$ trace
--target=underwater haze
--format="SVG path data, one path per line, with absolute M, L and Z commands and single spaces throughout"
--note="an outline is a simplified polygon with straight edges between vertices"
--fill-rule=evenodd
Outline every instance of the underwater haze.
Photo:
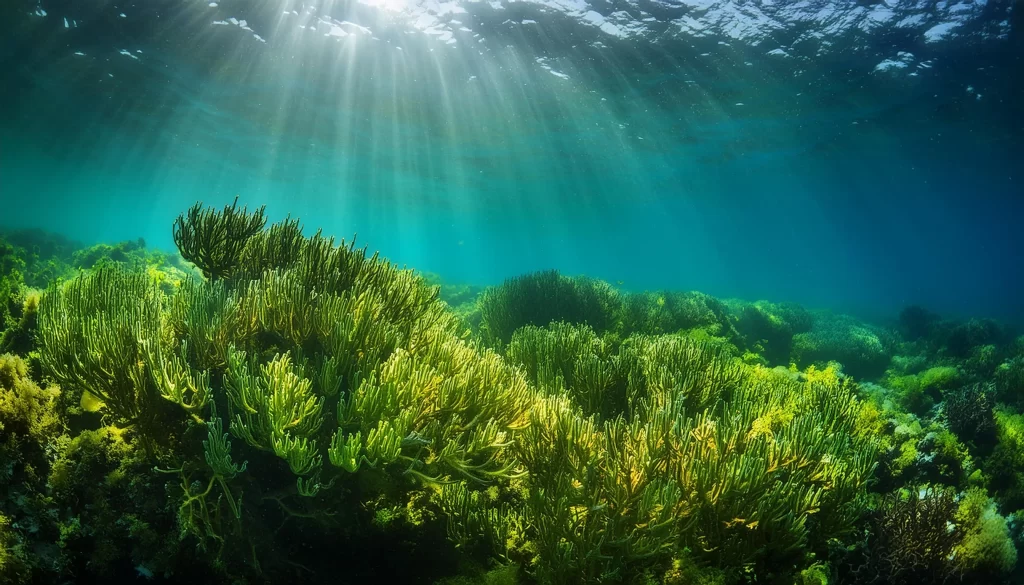
M 605 279 L 627 290 L 694 289 L 722 297 L 761 298 L 892 317 L 903 306 L 916 303 L 943 314 L 1024 320 L 1022 305 L 1024 107 L 1021 13 L 1011 1 L 835 0 L 472 1 L 368 0 L 351 1 L 149 0 L 9 0 L 0 7 L 0 222 L 9 227 L 41 226 L 87 243 L 142 238 L 151 246 L 174 250 L 168 222 L 191 203 L 266 205 L 271 220 L 290 215 L 336 236 L 357 239 L 392 260 L 461 283 L 489 285 L 523 273 L 548 268 Z

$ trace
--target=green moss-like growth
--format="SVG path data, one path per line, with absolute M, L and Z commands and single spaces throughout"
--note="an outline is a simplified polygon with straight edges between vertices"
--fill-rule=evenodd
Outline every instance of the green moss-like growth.
M 987 344 L 972 348 L 969 356 L 963 363 L 962 367 L 970 375 L 987 379 L 991 378 L 994 372 L 1003 361 L 1006 356 L 1005 348 L 994 344 Z
M 52 558 L 45 554 L 45 540 L 53 511 L 45 484 L 45 474 L 55 446 L 61 442 L 64 425 L 56 404 L 60 393 L 55 387 L 42 389 L 29 377 L 29 367 L 21 357 L 5 354 L 0 356 L 0 464 L 0 566 L 0 582 L 11 583 L 29 582 L 30 576 L 53 568 L 48 564 Z
M 892 392 L 892 398 L 901 409 L 919 416 L 925 415 L 934 405 L 937 401 L 936 397 L 926 391 L 921 384 L 918 376 L 912 375 L 891 377 L 884 382 Z
M 491 570 L 475 572 L 477 574 L 469 575 L 464 575 L 442 579 L 434 583 L 434 585 L 518 585 L 522 582 L 519 576 L 519 571 L 516 565 L 511 564 L 500 566 Z
M 0 430 L 8 440 L 15 441 L 15 445 L 23 438 L 39 445 L 45 445 L 53 441 L 61 431 L 61 421 L 55 409 L 56 402 L 59 392 L 56 388 L 41 389 L 30 377 L 28 365 L 22 358 L 9 354 L 0 355 Z M 12 461 L 20 458 L 16 452 L 8 453 Z
M 890 360 L 890 356 L 877 331 L 849 317 L 840 315 L 822 315 L 817 318 L 811 331 L 794 335 L 792 353 L 794 361 L 802 367 L 834 360 L 842 364 L 845 373 L 860 379 L 873 379 L 885 372 Z
M 12 246 L 11 250 L 23 261 L 23 267 L 18 269 L 24 274 L 25 283 L 28 287 L 45 289 L 52 281 L 71 275 L 74 271 L 70 265 L 71 257 L 75 250 L 79 249 L 80 245 L 61 236 L 36 229 L 8 231 L 2 234 L 2 239 L 7 241 Z
M 966 322 L 955 325 L 946 333 L 944 341 L 944 352 L 949 356 L 960 359 L 966 359 L 970 357 L 972 351 L 977 348 L 988 345 L 1002 345 L 1009 341 L 1007 334 L 1001 325 L 992 319 L 972 319 Z
M 174 571 L 180 544 L 162 478 L 151 473 L 152 465 L 138 441 L 129 431 L 111 425 L 95 430 L 83 431 L 72 439 L 60 443 L 48 477 L 49 491 L 58 514 L 60 564 L 63 572 L 102 578 L 120 574 L 123 566 L 139 566 L 154 574 Z
M 829 568 L 827 564 L 817 563 L 800 572 L 794 582 L 794 585 L 828 585 L 830 581 L 829 576 Z
M 7 327 L 0 332 L 0 351 L 12 352 L 21 355 L 27 355 L 35 349 L 35 336 L 37 327 L 39 304 L 42 292 L 22 286 L 15 293 L 10 296 L 8 301 L 10 308 L 7 319 Z
M 923 447 L 926 451 L 926 464 L 922 465 L 929 474 L 928 479 L 933 482 L 955 486 L 965 485 L 967 478 L 967 474 L 971 472 L 973 461 L 966 445 L 952 432 L 944 429 L 937 432 L 931 432 L 926 436 Z
M 561 275 L 556 271 L 545 271 L 510 279 L 499 286 L 487 289 L 479 300 L 481 316 L 481 332 L 486 342 L 494 347 L 509 342 L 514 331 L 522 326 L 533 325 L 543 327 L 554 321 L 588 325 L 600 334 L 615 327 L 622 302 L 618 294 L 607 283 L 587 278 L 572 278 Z
M 18 585 L 31 582 L 31 565 L 25 543 L 17 533 L 11 528 L 11 520 L 0 513 L 0 582 L 12 585 Z
M 995 410 L 995 417 L 998 441 L 991 455 L 984 460 L 981 468 L 989 479 L 989 489 L 1005 509 L 1014 510 L 1024 508 L 1024 416 L 1002 408 Z
M 147 256 L 145 240 L 139 239 L 132 241 L 125 241 L 113 245 L 100 243 L 75 251 L 71 258 L 71 265 L 77 269 L 86 269 L 103 266 L 113 263 L 122 263 L 136 265 L 145 265 Z
M 924 415 L 937 403 L 941 401 L 944 393 L 959 386 L 963 377 L 957 368 L 949 366 L 936 366 L 925 370 L 918 374 L 894 375 L 888 375 L 883 382 L 891 391 L 894 401 L 904 410 L 920 416 Z
M 666 585 L 723 585 L 727 582 L 726 575 L 719 569 L 708 567 L 700 567 L 694 561 L 692 555 L 683 553 L 672 559 L 670 567 L 665 573 L 662 582 Z
M 956 388 L 960 383 L 962 379 L 962 375 L 957 368 L 948 366 L 931 367 L 919 375 L 921 385 L 923 390 L 933 395 L 939 395 L 944 392 Z
M 987 576 L 993 581 L 1007 574 L 1015 567 L 1017 560 L 1017 551 L 1009 533 L 1006 519 L 998 513 L 995 504 L 981 488 L 969 489 L 960 501 L 955 520 L 963 532 L 963 539 L 955 549 L 955 560 L 965 571 L 979 578 Z
M 1024 406 L 1024 356 L 1017 355 L 996 367 L 993 377 L 997 401 L 1018 407 Z

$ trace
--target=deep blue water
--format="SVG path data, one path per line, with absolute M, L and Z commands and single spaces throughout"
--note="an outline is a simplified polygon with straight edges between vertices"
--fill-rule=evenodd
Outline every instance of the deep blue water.
M 992 316 L 1024 323 L 1024 58 L 1020 11 L 1010 2 L 841 1 L 751 2 L 684 0 L 650 2 L 265 2 L 151 1 L 131 3 L 9 0 L 0 10 L 0 225 L 44 227 L 87 242 L 144 237 L 150 245 L 171 249 L 170 222 L 194 202 L 266 204 L 270 217 L 300 216 L 308 228 L 357 239 L 397 262 L 460 282 L 489 284 L 532 270 L 551 268 L 599 277 L 628 289 L 697 289 L 719 296 L 788 301 L 888 317 L 912 302 L 946 314 Z

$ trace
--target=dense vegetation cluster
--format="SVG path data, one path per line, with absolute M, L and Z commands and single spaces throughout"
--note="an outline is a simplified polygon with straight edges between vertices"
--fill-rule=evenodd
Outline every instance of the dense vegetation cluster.
M 1018 517 L 1024 504 L 1024 343 L 992 321 L 953 322 L 913 306 L 882 327 L 789 304 L 724 300 L 693 292 L 624 293 L 601 281 L 546 272 L 524 275 L 484 290 L 432 284 L 428 279 L 288 219 L 269 225 L 263 209 L 240 208 L 236 203 L 219 210 L 196 205 L 172 224 L 181 257 L 148 250 L 142 242 L 83 247 L 37 231 L 7 234 L 0 253 L 0 583 L 49 583 L 110 578 L 212 582 L 587 583 L 672 585 L 1017 582 Z

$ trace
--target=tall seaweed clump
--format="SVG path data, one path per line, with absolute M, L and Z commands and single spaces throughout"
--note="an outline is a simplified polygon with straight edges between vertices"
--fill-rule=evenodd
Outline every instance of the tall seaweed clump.
M 318 542 L 355 538 L 354 527 L 406 514 L 408 526 L 421 523 L 430 506 L 430 486 L 462 482 L 493 483 L 523 474 L 510 448 L 514 437 L 528 424 L 531 399 L 525 379 L 496 354 L 469 346 L 457 321 L 417 275 L 319 233 L 306 237 L 297 221 L 291 219 L 266 227 L 262 208 L 251 214 L 236 204 L 214 211 L 198 204 L 174 223 L 174 235 L 183 255 L 198 265 L 206 278 L 186 280 L 169 296 L 141 269 L 113 263 L 49 288 L 40 307 L 41 362 L 47 374 L 69 392 L 101 400 L 105 421 L 138 440 L 174 498 L 180 538 L 198 543 L 212 565 L 232 574 L 265 575 L 336 560 L 324 546 L 288 536 L 290 530 L 331 535 Z
M 497 347 L 509 342 L 515 330 L 530 325 L 545 327 L 554 321 L 588 325 L 599 332 L 604 333 L 616 327 L 622 304 L 617 292 L 604 282 L 583 277 L 571 278 L 552 270 L 533 273 L 507 280 L 502 285 L 485 290 L 479 301 L 482 337 L 489 346 Z
M 470 520 L 461 525 L 477 527 L 476 537 L 491 536 L 502 555 L 532 567 L 542 583 L 624 583 L 643 575 L 665 582 L 714 582 L 733 583 L 790 578 L 828 555 L 828 541 L 852 542 L 878 455 L 875 439 L 859 425 L 861 407 L 852 385 L 833 370 L 810 369 L 802 378 L 744 364 L 713 344 L 679 335 L 629 337 L 614 353 L 587 327 L 555 322 L 548 328 L 525 327 L 516 332 L 507 351 L 508 359 L 520 365 L 537 391 L 525 435 L 514 447 L 528 474 L 517 480 L 519 500 L 494 503 L 459 486 L 447 487 L 452 509 Z

